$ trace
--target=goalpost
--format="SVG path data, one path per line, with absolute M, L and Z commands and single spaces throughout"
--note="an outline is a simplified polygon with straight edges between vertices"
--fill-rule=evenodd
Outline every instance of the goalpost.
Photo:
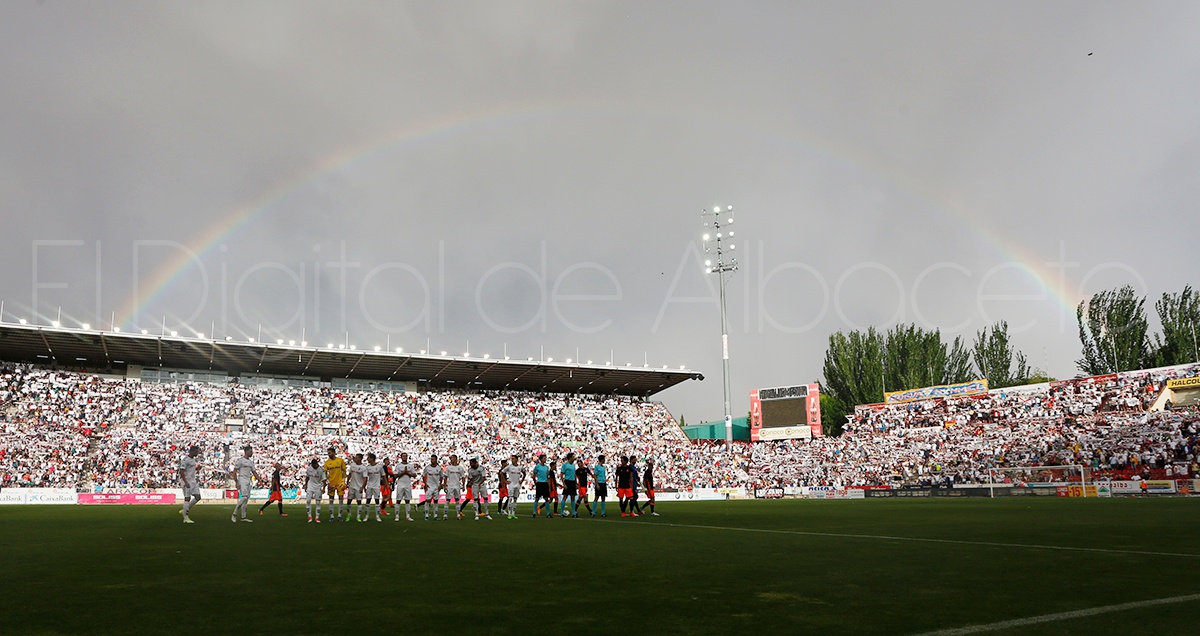
M 1075 483 L 1068 478 L 1073 471 L 1079 475 L 1079 484 L 1082 488 L 1082 496 L 1087 497 L 1088 475 L 1089 467 L 1079 464 L 1032 466 L 1002 467 L 989 469 L 989 489 L 991 498 L 995 498 L 995 488 L 998 484 L 1003 487 L 1019 484 L 1037 484 L 1046 486 L 1071 485 Z M 1008 480 L 1004 482 L 1004 475 L 1011 475 Z M 997 482 L 997 475 L 1001 476 L 1001 481 Z

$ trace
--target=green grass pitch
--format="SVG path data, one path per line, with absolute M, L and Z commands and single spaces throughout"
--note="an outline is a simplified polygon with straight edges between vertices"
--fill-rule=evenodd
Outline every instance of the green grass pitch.
M 318 634 L 421 633 L 727 633 L 914 634 L 1200 593 L 1200 502 L 1193 499 L 1092 499 L 1014 498 L 991 500 L 903 500 L 664 503 L 660 517 L 620 518 L 614 502 L 607 520 L 530 519 L 527 505 L 520 520 L 307 524 L 302 506 L 289 506 L 286 520 L 271 510 L 252 524 L 229 523 L 231 505 L 204 505 L 193 511 L 197 524 L 185 527 L 173 506 L 0 507 L 0 558 L 4 574 L 0 605 L 3 634 L 158 633 Z M 990 630 L 998 634 L 1195 634 L 1199 599 Z

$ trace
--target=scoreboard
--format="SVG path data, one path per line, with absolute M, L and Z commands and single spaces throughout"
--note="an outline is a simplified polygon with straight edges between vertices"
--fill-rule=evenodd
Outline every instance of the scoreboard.
M 756 389 L 750 390 L 750 418 L 751 440 L 756 441 L 787 439 L 806 439 L 822 435 L 820 414 L 819 385 L 812 384 Z

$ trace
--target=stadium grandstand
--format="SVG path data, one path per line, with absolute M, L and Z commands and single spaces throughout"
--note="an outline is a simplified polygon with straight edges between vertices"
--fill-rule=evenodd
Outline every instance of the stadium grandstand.
M 584 456 L 631 454 L 657 460 L 660 489 L 731 488 L 749 489 L 951 487 L 1013 479 L 1009 466 L 1079 466 L 1089 474 L 1073 478 L 1181 480 L 1196 477 L 1200 416 L 1193 399 L 1200 365 L 1192 364 L 988 391 L 977 395 L 858 407 L 839 437 L 735 443 L 728 454 L 720 440 L 690 438 L 661 403 L 647 399 L 663 388 L 701 376 L 691 371 L 464 358 L 228 342 L 5 325 L 0 328 L 0 351 L 5 365 L 0 381 L 0 475 L 5 485 L 80 489 L 175 487 L 182 448 L 198 443 L 208 459 L 205 487 L 224 488 L 230 451 L 250 442 L 260 460 L 285 464 L 292 472 L 330 445 L 393 457 L 401 454 L 479 457 L 494 469 L 507 455 L 564 454 L 571 449 Z

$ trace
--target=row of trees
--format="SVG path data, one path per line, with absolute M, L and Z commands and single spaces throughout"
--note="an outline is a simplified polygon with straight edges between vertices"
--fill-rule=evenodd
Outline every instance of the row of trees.
M 1151 336 L 1145 305 L 1147 298 L 1136 294 L 1132 287 L 1126 286 L 1100 292 L 1078 305 L 1076 313 L 1083 356 L 1076 361 L 1078 369 L 1085 374 L 1094 375 L 1200 361 L 1200 348 L 1197 337 L 1200 326 L 1200 294 L 1188 286 L 1178 293 L 1164 293 L 1155 304 L 1162 331 Z
M 881 402 L 886 392 L 987 378 L 991 389 L 1052 380 L 1044 372 L 1030 367 L 1027 357 L 1010 343 L 1007 323 L 1002 321 L 978 331 L 969 349 L 960 336 L 944 343 L 939 330 L 925 330 L 913 324 L 900 325 L 881 333 L 873 327 L 863 331 L 837 332 L 830 336 L 825 358 L 821 408 L 827 434 L 839 435 L 846 416 L 856 405 Z M 1082 354 L 1076 365 L 1083 374 L 1094 375 L 1200 361 L 1200 293 L 1189 286 L 1179 293 L 1164 293 L 1155 304 L 1162 332 L 1151 334 L 1145 307 L 1146 296 L 1138 296 L 1129 285 L 1118 289 L 1099 292 L 1076 307 Z
M 1014 348 L 1010 342 L 1007 322 L 999 322 L 978 332 L 970 348 L 959 336 L 945 343 L 939 330 L 925 330 L 914 324 L 899 325 L 885 332 L 870 328 L 865 331 L 838 332 L 831 335 L 824 363 L 824 382 L 822 386 L 822 413 L 828 434 L 840 434 L 845 417 L 856 405 L 881 402 L 886 392 L 987 378 L 991 387 L 1003 387 L 1045 380 L 1044 375 L 1031 369 L 1024 354 Z

